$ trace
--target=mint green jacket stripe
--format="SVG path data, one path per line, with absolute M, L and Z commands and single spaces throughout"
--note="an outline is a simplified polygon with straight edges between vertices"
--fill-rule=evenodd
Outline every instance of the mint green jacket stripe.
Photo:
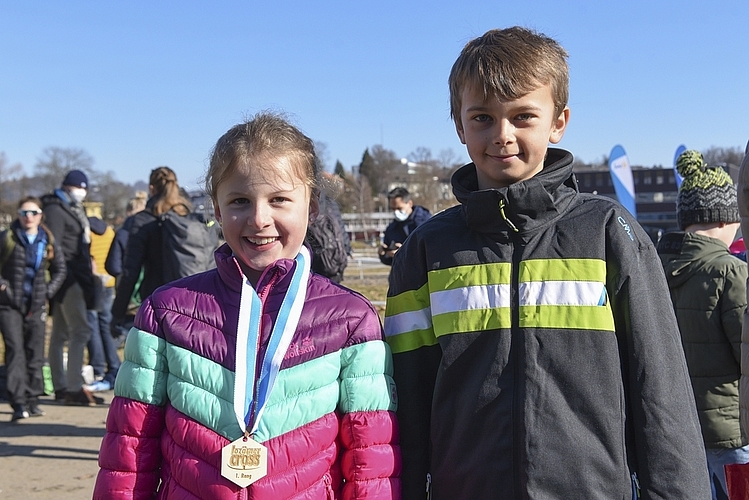
M 338 409 L 345 413 L 356 411 L 395 410 L 391 397 L 392 377 L 392 363 L 388 345 L 380 341 L 371 341 L 349 347 L 280 371 L 259 424 L 257 439 L 263 442 L 305 425 L 336 410 L 336 403 L 339 399 L 338 373 L 341 373 L 340 388 L 347 407 Z M 129 334 L 140 336 L 139 342 L 128 342 L 128 346 L 140 345 L 142 349 L 126 348 L 126 359 L 121 368 L 116 382 L 119 395 L 150 404 L 164 405 L 167 400 L 178 410 L 230 440 L 241 433 L 233 412 L 234 374 L 220 365 L 189 351 L 171 344 L 149 333 L 134 329 Z M 172 373 L 167 377 L 167 365 Z

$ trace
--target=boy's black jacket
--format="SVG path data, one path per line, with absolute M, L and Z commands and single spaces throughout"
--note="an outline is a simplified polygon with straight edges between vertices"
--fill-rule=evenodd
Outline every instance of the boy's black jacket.
M 632 498 L 632 475 L 636 473 L 643 498 L 702 499 L 710 497 L 704 451 L 678 331 L 661 265 L 649 238 L 628 212 L 611 199 L 578 193 L 572 170 L 572 154 L 550 148 L 544 169 L 534 177 L 502 189 L 478 190 L 474 164 L 460 168 L 452 178 L 454 194 L 461 204 L 433 217 L 413 232 L 397 255 L 391 273 L 385 329 L 394 354 L 394 372 L 398 389 L 403 463 L 404 499 L 424 498 L 427 472 L 431 477 L 432 499 L 549 498 Z M 576 318 L 574 306 L 560 306 L 562 313 L 548 315 L 543 326 L 520 326 L 539 311 L 517 305 L 528 287 L 556 285 L 544 273 L 529 277 L 519 271 L 547 268 L 558 274 L 580 262 L 596 264 L 601 271 L 602 307 L 609 308 L 607 328 L 596 328 L 585 314 Z M 468 318 L 501 316 L 502 310 L 471 310 L 439 316 L 435 312 L 441 289 L 426 278 L 447 275 L 471 284 L 464 289 L 467 295 L 486 287 L 485 277 L 502 264 L 511 270 L 507 299 L 510 306 L 503 327 L 456 331 L 443 328 L 450 320 L 462 325 L 459 313 Z M 398 314 L 415 297 L 429 301 L 434 345 L 408 346 L 397 342 Z M 563 275 L 563 280 L 584 287 L 581 276 Z

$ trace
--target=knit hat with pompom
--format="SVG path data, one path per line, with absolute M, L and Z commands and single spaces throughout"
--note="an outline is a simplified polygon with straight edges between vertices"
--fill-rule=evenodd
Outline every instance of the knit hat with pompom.
M 687 150 L 678 157 L 677 164 L 677 171 L 683 178 L 677 197 L 677 216 L 679 227 L 683 230 L 692 224 L 719 222 L 731 223 L 740 221 L 737 199 L 737 191 L 733 181 L 723 168 L 707 166 L 699 152 L 692 150 Z

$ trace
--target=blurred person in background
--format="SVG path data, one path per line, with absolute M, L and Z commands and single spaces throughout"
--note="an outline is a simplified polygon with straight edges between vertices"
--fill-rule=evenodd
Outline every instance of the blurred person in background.
M 66 267 L 63 253 L 49 229 L 42 224 L 42 204 L 39 198 L 28 196 L 20 200 L 18 207 L 18 216 L 11 224 L 10 228 L 0 234 L 0 328 L 5 344 L 5 361 L 7 373 L 7 390 L 13 411 L 11 422 L 34 416 L 42 416 L 46 413 L 40 408 L 38 398 L 45 393 L 42 367 L 44 363 L 45 331 L 49 300 L 60 288 L 66 278 Z
M 162 166 L 152 170 L 149 179 L 149 192 L 150 196 L 145 209 L 134 215 L 127 242 L 121 274 L 118 278 L 112 310 L 112 327 L 119 327 L 125 323 L 132 296 L 137 292 L 141 299 L 145 299 L 157 288 L 168 281 L 164 278 L 160 228 L 157 217 L 161 214 L 172 210 L 180 215 L 186 215 L 192 211 L 192 203 L 178 184 L 176 173 L 170 167 Z
M 98 296 L 96 302 L 96 309 L 88 310 L 89 320 L 92 325 L 93 331 L 91 339 L 88 344 L 89 362 L 93 369 L 94 381 L 84 385 L 84 389 L 94 392 L 111 390 L 121 363 L 117 350 L 118 344 L 110 333 L 111 315 L 111 308 L 114 296 L 115 278 L 105 272 L 105 261 L 115 235 L 114 229 L 98 216 L 89 216 L 89 221 L 91 228 L 91 249 L 92 267 L 97 284 L 96 288 Z
M 382 263 L 386 265 L 392 265 L 393 257 L 407 237 L 413 230 L 431 217 L 429 210 L 422 206 L 414 204 L 410 194 L 406 188 L 401 187 L 397 187 L 388 192 L 389 207 L 394 213 L 394 219 L 387 227 L 384 233 L 383 241 L 378 249 L 378 254 Z
M 103 399 L 95 396 L 83 387 L 82 369 L 85 349 L 93 331 L 87 311 L 95 309 L 96 293 L 90 250 L 91 237 L 89 221 L 82 203 L 87 195 L 89 186 L 86 174 L 79 170 L 70 170 L 62 182 L 61 187 L 41 198 L 45 215 L 45 222 L 62 249 L 67 267 L 67 277 L 51 301 L 52 327 L 49 349 L 49 361 L 56 400 L 68 405 L 94 406 L 103 403 Z M 67 343 L 67 363 L 64 362 L 64 351 Z
M 148 195 L 146 191 L 137 191 L 134 197 L 130 199 L 127 203 L 125 211 L 126 218 L 120 227 L 115 231 L 115 235 L 105 260 L 105 271 L 116 278 L 115 284 L 118 283 L 123 271 L 124 260 L 124 256 L 130 231 L 135 221 L 135 215 L 145 209 Z M 116 325 L 111 320 L 111 313 L 110 315 L 110 324 L 112 337 L 117 338 L 116 342 L 121 345 L 124 341 L 127 335 L 128 328 L 127 327 L 128 321 L 126 320 L 124 325 Z M 134 316 L 133 312 L 141 302 L 137 292 L 142 278 L 142 269 L 134 287 L 135 291 L 131 297 L 130 303 L 128 304 L 126 316 Z

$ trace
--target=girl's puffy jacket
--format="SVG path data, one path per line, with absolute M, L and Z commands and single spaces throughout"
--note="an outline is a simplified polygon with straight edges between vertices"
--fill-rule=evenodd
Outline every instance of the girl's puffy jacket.
M 259 423 L 255 439 L 268 448 L 268 475 L 244 489 L 220 476 L 221 448 L 243 436 L 233 410 L 236 337 L 242 274 L 227 245 L 216 250 L 216 269 L 164 285 L 142 304 L 127 340 L 124 362 L 118 374 L 99 459 L 100 470 L 94 492 L 94 499 L 291 499 L 362 498 L 383 499 L 400 498 L 400 454 L 395 416 L 396 402 L 390 351 L 383 339 L 379 316 L 363 297 L 312 273 L 301 317 Z M 290 260 L 280 260 L 268 269 L 259 280 L 257 291 L 263 303 L 260 350 L 264 350 L 295 264 Z

